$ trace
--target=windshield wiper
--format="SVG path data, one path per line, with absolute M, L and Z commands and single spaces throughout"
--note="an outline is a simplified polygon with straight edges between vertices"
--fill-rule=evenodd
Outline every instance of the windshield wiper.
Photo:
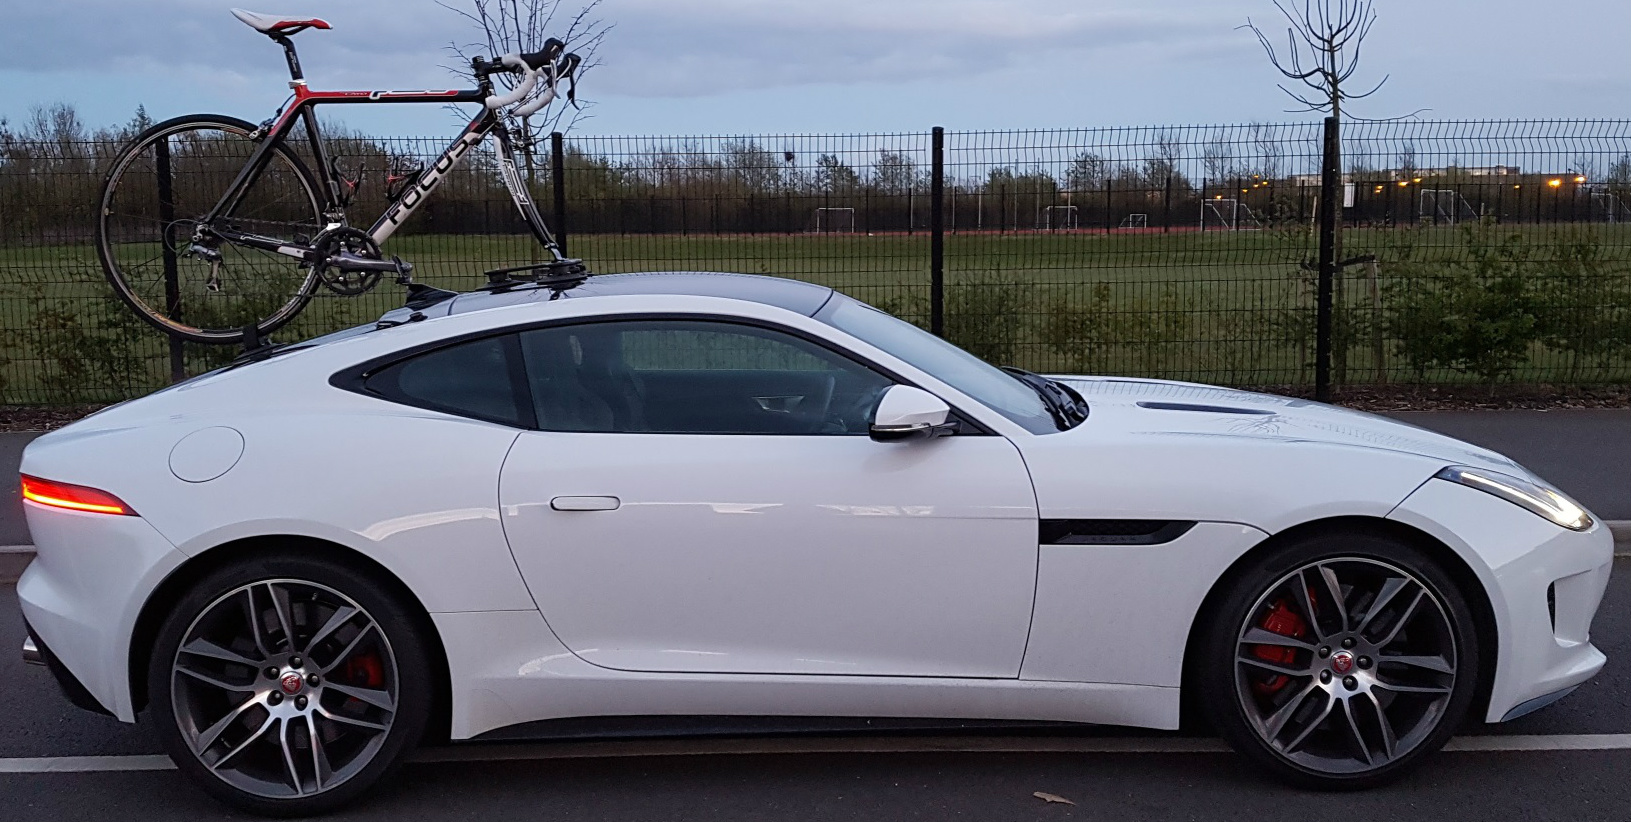
M 1002 370 L 1034 390 L 1047 408 L 1061 430 L 1067 430 L 1084 422 L 1088 417 L 1089 409 L 1085 399 L 1071 387 L 1062 383 L 1025 370 L 1003 365 Z

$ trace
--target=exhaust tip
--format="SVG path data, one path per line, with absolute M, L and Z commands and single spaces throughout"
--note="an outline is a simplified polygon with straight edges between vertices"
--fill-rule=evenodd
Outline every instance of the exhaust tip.
M 24 662 L 31 665 L 38 665 L 42 666 L 46 664 L 42 653 L 32 637 L 29 637 L 24 640 L 22 647 L 22 657 Z

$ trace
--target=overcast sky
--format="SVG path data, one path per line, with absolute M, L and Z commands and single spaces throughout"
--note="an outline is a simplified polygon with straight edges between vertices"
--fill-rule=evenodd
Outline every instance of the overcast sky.
M 749 134 L 920 131 L 937 124 L 956 130 L 1295 120 L 1256 41 L 1239 27 L 1249 16 L 1263 25 L 1279 23 L 1271 0 L 605 0 L 600 15 L 614 27 L 580 93 L 597 104 L 579 130 L 591 134 Z M 1354 107 L 1358 114 L 1381 117 L 1425 109 L 1429 118 L 1631 117 L 1631 73 L 1623 53 L 1631 5 L 1617 0 L 1377 0 L 1380 20 L 1366 46 L 1360 79 L 1392 78 L 1380 94 Z M 10 0 L 0 40 L 0 114 L 17 121 L 33 104 L 72 102 L 92 125 L 123 122 L 140 102 L 156 118 L 208 110 L 262 120 L 288 95 L 277 47 L 229 16 L 230 3 L 190 0 Z M 441 88 L 459 84 L 446 68 L 448 43 L 472 38 L 470 23 L 430 0 L 279 0 L 261 12 L 321 15 L 335 27 L 296 36 L 310 84 L 317 89 Z M 345 121 L 374 133 L 437 134 L 448 131 L 448 116 L 429 107 L 346 109 Z

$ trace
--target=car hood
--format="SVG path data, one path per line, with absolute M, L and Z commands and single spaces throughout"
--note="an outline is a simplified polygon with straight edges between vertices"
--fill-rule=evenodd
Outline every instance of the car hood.
M 1496 452 L 1396 420 L 1312 401 L 1185 382 L 1085 376 L 1058 376 L 1086 398 L 1091 408 L 1090 425 L 1102 432 L 1108 429 L 1135 435 L 1218 438 L 1339 445 L 1405 453 L 1457 464 L 1478 466 L 1509 473 L 1529 474 L 1513 460 Z

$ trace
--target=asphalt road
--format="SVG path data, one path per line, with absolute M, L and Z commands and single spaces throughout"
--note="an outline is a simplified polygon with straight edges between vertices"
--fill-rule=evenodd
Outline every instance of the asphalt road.
M 656 743 L 622 743 L 619 757 L 412 763 L 377 795 L 334 819 L 447 820 L 502 819 L 658 822 L 686 819 L 816 822 L 907 819 L 1028 820 L 1306 820 L 1310 818 L 1447 821 L 1500 819 L 1631 820 L 1631 750 L 1483 752 L 1443 752 L 1398 785 L 1359 794 L 1318 794 L 1292 790 L 1265 780 L 1241 758 L 1228 753 L 948 753 L 923 750 L 895 753 L 832 752 L 832 747 L 932 748 L 968 740 L 975 748 L 990 742 L 997 730 L 978 736 L 923 731 L 912 734 L 792 737 L 768 741 L 789 752 L 770 754 L 639 755 L 643 752 L 692 753 L 720 747 L 720 740 L 679 738 Z M 146 729 L 79 711 L 59 695 L 45 670 L 23 665 L 14 651 L 23 637 L 13 586 L 0 586 L 0 692 L 10 704 L 0 716 L 0 820 L 206 820 L 235 818 L 171 772 L 3 773 L 16 758 L 148 754 L 159 751 Z M 1631 560 L 1620 561 L 1592 635 L 1610 659 L 1603 673 L 1563 702 L 1509 724 L 1469 729 L 1465 744 L 1502 744 L 1512 735 L 1544 735 L 1567 744 L 1577 734 L 1631 734 Z M 1113 729 L 1000 731 L 1001 739 L 1024 747 L 1134 736 L 1180 747 L 1211 747 L 1209 740 Z M 555 741 L 520 749 L 551 756 L 581 752 L 594 743 Z M 435 756 L 485 756 L 516 750 L 464 745 L 430 751 Z M 1048 804 L 1032 795 L 1041 790 L 1077 804 Z

